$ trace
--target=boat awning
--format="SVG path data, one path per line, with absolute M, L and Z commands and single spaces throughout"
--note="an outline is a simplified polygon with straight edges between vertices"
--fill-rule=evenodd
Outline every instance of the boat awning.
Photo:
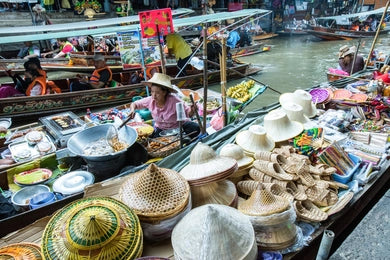
M 0 30 L 0 34 L 5 36 L 0 37 L 0 44 L 29 41 L 46 40 L 67 37 L 102 34 L 108 34 L 118 32 L 133 31 L 139 29 L 138 16 L 129 16 L 131 17 L 114 18 L 91 21 L 73 23 L 38 26 L 33 26 L 15 27 L 3 28 Z M 246 9 L 233 12 L 223 12 L 185 18 L 179 18 L 173 19 L 173 24 L 175 28 L 208 22 L 213 22 L 242 17 L 248 17 L 269 12 L 269 10 L 259 9 Z M 128 24 L 135 20 L 138 24 Z
M 346 25 L 351 23 L 351 21 L 350 20 L 354 18 L 359 18 L 360 20 L 364 20 L 368 18 L 368 16 L 376 14 L 381 14 L 385 11 L 385 7 L 383 7 L 378 9 L 370 11 L 358 13 L 341 15 L 337 16 L 333 16 L 321 17 L 316 18 L 316 20 L 320 21 L 329 20 L 335 20 L 336 22 L 336 24 L 342 25 Z M 389 10 L 386 12 L 390 12 L 390 8 Z

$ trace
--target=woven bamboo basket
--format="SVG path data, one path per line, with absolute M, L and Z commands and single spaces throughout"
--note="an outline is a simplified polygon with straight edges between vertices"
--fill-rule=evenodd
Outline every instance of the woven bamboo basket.
M 110 260 L 113 259 L 133 259 L 141 256 L 143 247 L 143 236 L 141 226 L 137 215 L 128 207 L 123 203 L 110 197 L 91 197 L 78 200 L 66 206 L 52 217 L 48 223 L 43 233 L 42 240 L 42 252 L 45 259 L 80 259 L 80 256 L 88 256 L 88 259 Z
M 180 142 L 178 139 L 177 141 L 169 145 L 158 150 L 157 149 L 150 146 L 150 142 L 149 143 L 146 148 L 150 157 L 155 158 L 161 158 L 166 157 L 171 154 L 172 154 L 180 149 Z M 175 136 L 169 136 L 167 137 L 160 137 L 154 138 L 151 142 L 157 142 L 161 144 L 161 145 L 165 145 L 173 141 L 178 138 Z
M 43 259 L 43 257 L 41 253 L 41 248 L 39 245 L 32 243 L 28 243 L 22 242 L 24 243 L 17 243 L 8 245 L 0 248 L 0 259 L 22 259 L 35 260 L 39 260 Z

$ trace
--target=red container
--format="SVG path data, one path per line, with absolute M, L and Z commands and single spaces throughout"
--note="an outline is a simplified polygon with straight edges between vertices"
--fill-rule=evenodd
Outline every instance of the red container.
M 244 9 L 243 8 L 243 3 L 228 3 L 228 11 L 230 12 L 240 10 Z

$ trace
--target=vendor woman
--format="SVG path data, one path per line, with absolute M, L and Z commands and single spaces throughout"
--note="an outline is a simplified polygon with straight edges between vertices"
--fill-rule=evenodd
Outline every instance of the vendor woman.
M 154 120 L 154 131 L 151 137 L 158 137 L 161 131 L 169 129 L 174 129 L 179 127 L 179 122 L 177 121 L 176 108 L 176 103 L 182 102 L 177 96 L 172 93 L 178 93 L 172 86 L 170 77 L 164 74 L 158 73 L 154 73 L 153 77 L 148 81 L 142 84 L 149 86 L 151 91 L 151 96 L 136 101 L 131 104 L 131 112 L 130 116 L 134 117 L 136 109 L 148 108 L 149 109 Z M 200 132 L 200 128 L 199 125 L 191 121 L 185 121 L 183 124 L 183 129 L 185 133 L 190 134 L 190 138 L 192 139 L 198 136 Z M 191 117 L 194 113 L 192 109 L 184 104 L 184 107 L 187 117 Z

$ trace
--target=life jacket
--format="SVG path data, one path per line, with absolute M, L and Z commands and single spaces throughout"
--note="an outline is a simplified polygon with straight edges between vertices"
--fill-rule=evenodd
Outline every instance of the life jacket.
M 31 91 L 36 84 L 37 83 L 39 83 L 41 86 L 42 87 L 40 95 L 45 95 L 46 93 L 46 79 L 44 77 L 40 76 L 33 80 L 33 82 L 29 84 L 27 89 L 26 92 L 26 96 L 30 96 L 31 95 Z
M 108 70 L 110 75 L 109 80 L 105 83 L 104 87 L 110 87 L 111 85 L 112 77 L 112 73 L 111 69 L 107 66 L 103 67 L 105 68 L 97 69 L 96 68 L 93 72 L 91 78 L 90 76 L 90 81 L 93 82 L 98 83 L 100 80 L 100 72 L 104 70 Z
M 70 42 L 66 41 L 66 42 L 63 46 L 59 46 L 61 47 L 59 48 L 61 52 L 63 50 L 65 46 L 70 46 L 72 47 L 72 51 L 71 52 L 77 52 L 77 50 Z M 70 58 L 70 52 L 68 53 L 67 53 L 65 57 L 68 58 Z
M 52 81 L 47 81 L 46 86 L 46 94 L 53 94 L 62 93 L 62 90 Z
M 155 70 L 154 72 L 157 73 L 155 72 L 159 73 L 159 67 L 155 66 L 157 67 L 152 66 L 154 67 L 147 67 L 146 69 L 146 73 L 147 79 L 148 79 L 152 78 L 153 74 L 152 76 L 152 71 Z

